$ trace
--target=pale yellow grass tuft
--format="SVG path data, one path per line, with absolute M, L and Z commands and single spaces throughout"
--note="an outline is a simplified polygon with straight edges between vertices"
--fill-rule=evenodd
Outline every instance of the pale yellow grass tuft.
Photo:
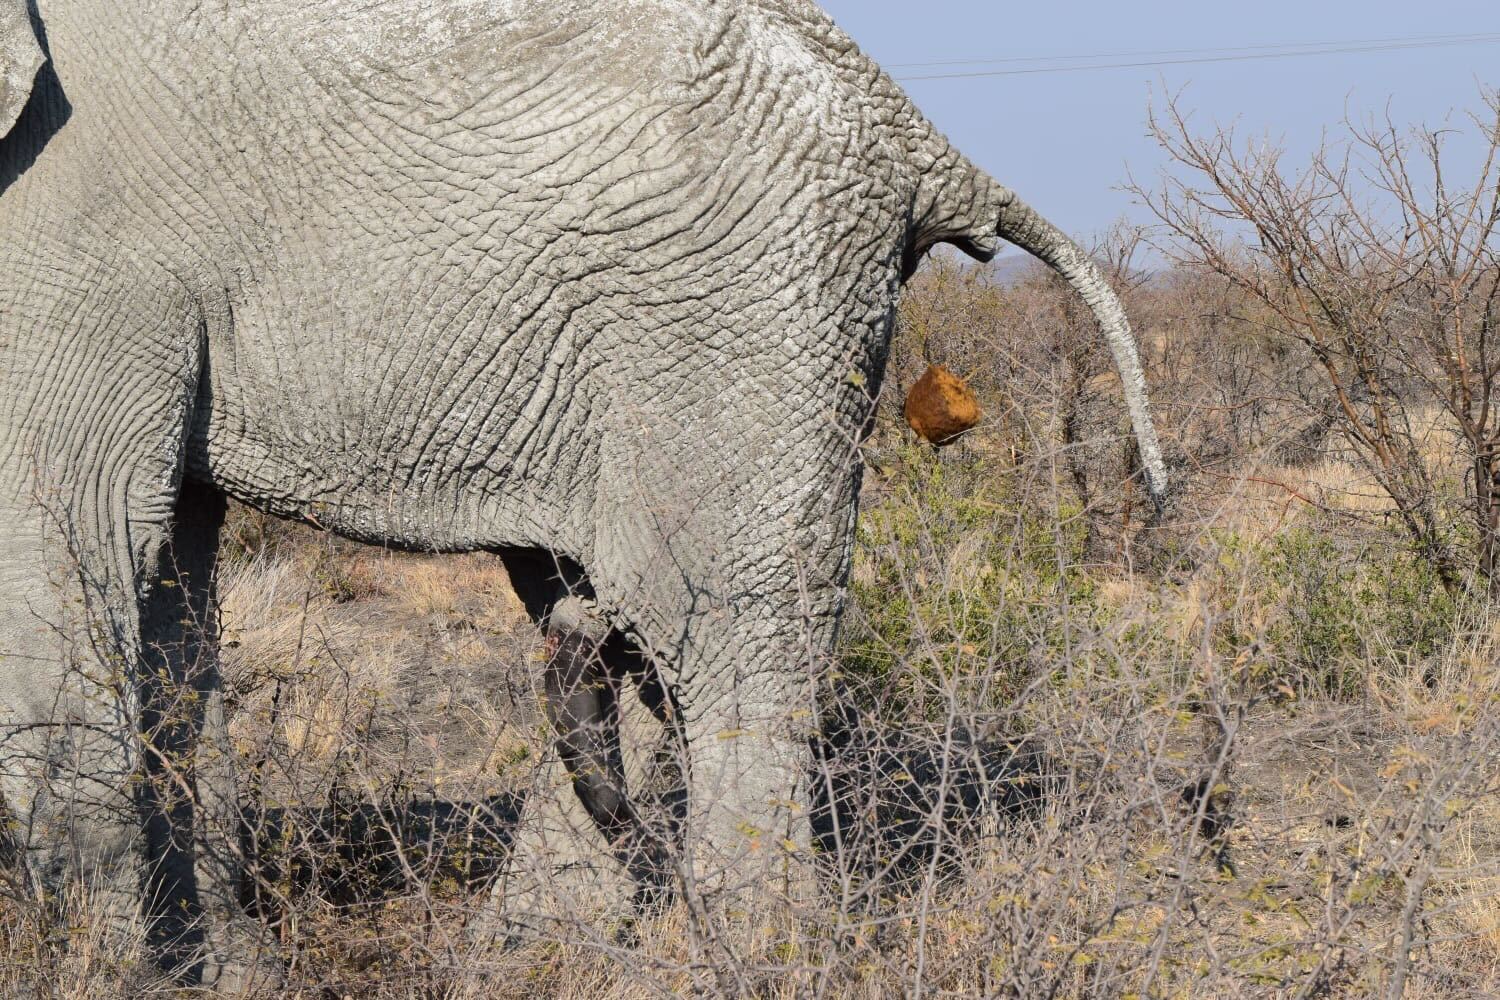
M 36 901 L 0 898 L 0 995 L 6 998 L 43 997 L 59 1000 L 119 1000 L 172 995 L 169 986 L 144 957 L 145 926 L 137 920 L 123 924 L 109 919 L 105 895 L 73 885 L 55 912 L 46 912 Z

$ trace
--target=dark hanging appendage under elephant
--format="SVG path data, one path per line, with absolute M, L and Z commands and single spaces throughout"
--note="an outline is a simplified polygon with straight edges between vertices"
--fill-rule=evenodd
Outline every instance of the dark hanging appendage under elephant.
M 1166 485 L 1134 343 L 1118 301 L 1087 256 L 1016 196 L 966 160 L 809 0 L 519 0 L 502 4 L 417 0 L 352 5 L 339 0 L 0 0 L 0 499 L 0 788 L 33 889 L 52 893 L 80 878 L 110 898 L 121 920 L 146 906 L 164 960 L 184 978 L 209 980 L 243 963 L 249 935 L 226 904 L 237 857 L 206 829 L 233 798 L 231 761 L 194 762 L 200 727 L 222 725 L 214 663 L 214 554 L 226 496 L 364 541 L 433 551 L 500 551 L 551 644 L 550 712 L 584 804 L 648 898 L 668 892 L 685 870 L 709 893 L 785 860 L 764 832 L 804 839 L 805 687 L 833 643 L 848 570 L 860 472 L 856 447 L 878 389 L 901 285 L 931 246 L 947 241 L 984 260 L 1009 240 L 1049 263 L 1088 301 L 1122 374 L 1149 490 L 1160 499 Z M 608 740 L 609 670 L 645 679 L 643 695 L 685 750 L 688 794 L 672 837 L 643 830 Z

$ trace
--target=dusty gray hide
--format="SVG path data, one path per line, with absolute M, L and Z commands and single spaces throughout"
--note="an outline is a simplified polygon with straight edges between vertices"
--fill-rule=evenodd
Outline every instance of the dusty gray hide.
M 1049 263 L 1086 299 L 1120 368 L 1152 495 L 1166 489 L 1135 348 L 1119 302 L 1088 258 L 1051 225 L 953 149 L 895 86 L 808 0 L 393 0 L 373 5 L 330 0 L 0 0 L 0 536 L 0 784 L 35 890 L 56 892 L 76 878 L 103 889 L 123 921 L 145 900 L 183 977 L 211 976 L 237 945 L 219 905 L 236 858 L 205 830 L 229 793 L 191 754 L 204 715 L 215 722 L 213 555 L 225 495 L 365 541 L 429 550 L 504 552 L 556 651 L 549 676 L 563 762 L 594 778 L 578 783 L 585 805 L 637 882 L 727 890 L 787 860 L 778 844 L 805 843 L 805 686 L 835 639 L 861 474 L 856 445 L 880 382 L 900 287 L 931 245 L 948 241 L 985 260 L 1009 240 Z M 647 699 L 685 749 L 688 790 L 678 824 L 648 834 L 622 789 L 610 729 L 617 680 L 631 671 L 648 678 Z

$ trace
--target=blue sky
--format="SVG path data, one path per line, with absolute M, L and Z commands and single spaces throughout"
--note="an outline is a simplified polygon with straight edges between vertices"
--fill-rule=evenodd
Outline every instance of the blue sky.
M 1182 102 L 1202 125 L 1234 121 L 1243 133 L 1283 138 L 1290 149 L 1305 154 L 1347 111 L 1359 117 L 1389 107 L 1395 121 L 1440 123 L 1480 108 L 1479 87 L 1500 87 L 1500 41 L 1487 44 L 1270 60 L 967 79 L 902 81 L 912 98 L 965 152 L 1066 230 L 1084 238 L 1122 217 L 1145 221 L 1145 215 L 1120 188 L 1129 169 L 1141 180 L 1156 176 L 1164 161 L 1145 127 L 1148 102 L 1163 89 L 1183 90 Z M 1495 0 L 1365 0 L 1267 0 L 1229 4 L 1182 0 L 1154 0 L 1018 3 L 1003 0 L 820 0 L 834 19 L 895 76 L 1004 67 L 897 68 L 894 64 L 945 60 L 1029 58 L 1089 54 L 1500 33 L 1500 3 Z

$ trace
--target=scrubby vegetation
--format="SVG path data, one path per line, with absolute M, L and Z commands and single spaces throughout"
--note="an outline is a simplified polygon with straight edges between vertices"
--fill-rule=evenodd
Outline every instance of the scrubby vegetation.
M 617 934 L 595 913 L 505 950 L 476 949 L 464 929 L 484 906 L 484 828 L 448 817 L 449 838 L 388 836 L 376 891 L 332 894 L 290 870 L 339 865 L 349 834 L 276 825 L 283 857 L 266 912 L 279 923 L 295 997 L 1003 996 L 1024 997 L 1476 997 L 1500 994 L 1500 622 L 1493 605 L 1491 334 L 1499 278 L 1495 176 L 1487 171 L 1464 197 L 1435 196 L 1412 151 L 1441 163 L 1441 144 L 1425 133 L 1356 133 L 1354 144 L 1392 171 L 1362 212 L 1327 154 L 1289 178 L 1277 157 L 1204 141 L 1169 114 L 1161 137 L 1180 159 L 1179 181 L 1147 191 L 1163 225 L 1101 240 L 1138 331 L 1179 497 L 1166 518 L 1155 519 L 1139 488 L 1118 384 L 1082 310 L 1040 266 L 1010 280 L 938 257 L 909 288 L 871 440 L 848 623 L 816 708 L 826 730 L 820 778 L 848 799 L 840 837 L 820 842 L 821 892 L 775 887 L 755 910 L 714 931 L 683 907 Z M 268 808 L 366 803 L 362 830 L 401 800 L 479 803 L 527 791 L 547 744 L 529 681 L 540 645 L 494 559 L 401 555 L 360 548 L 238 511 L 225 543 L 223 602 L 233 747 Z M 19 903 L 0 916 L 0 993 L 28 983 L 63 997 L 123 993 L 132 971 L 102 955 L 80 901 L 75 924 L 51 925 Z M 941 452 L 917 441 L 900 420 L 900 394 L 933 361 L 964 374 L 988 414 L 980 427 Z

